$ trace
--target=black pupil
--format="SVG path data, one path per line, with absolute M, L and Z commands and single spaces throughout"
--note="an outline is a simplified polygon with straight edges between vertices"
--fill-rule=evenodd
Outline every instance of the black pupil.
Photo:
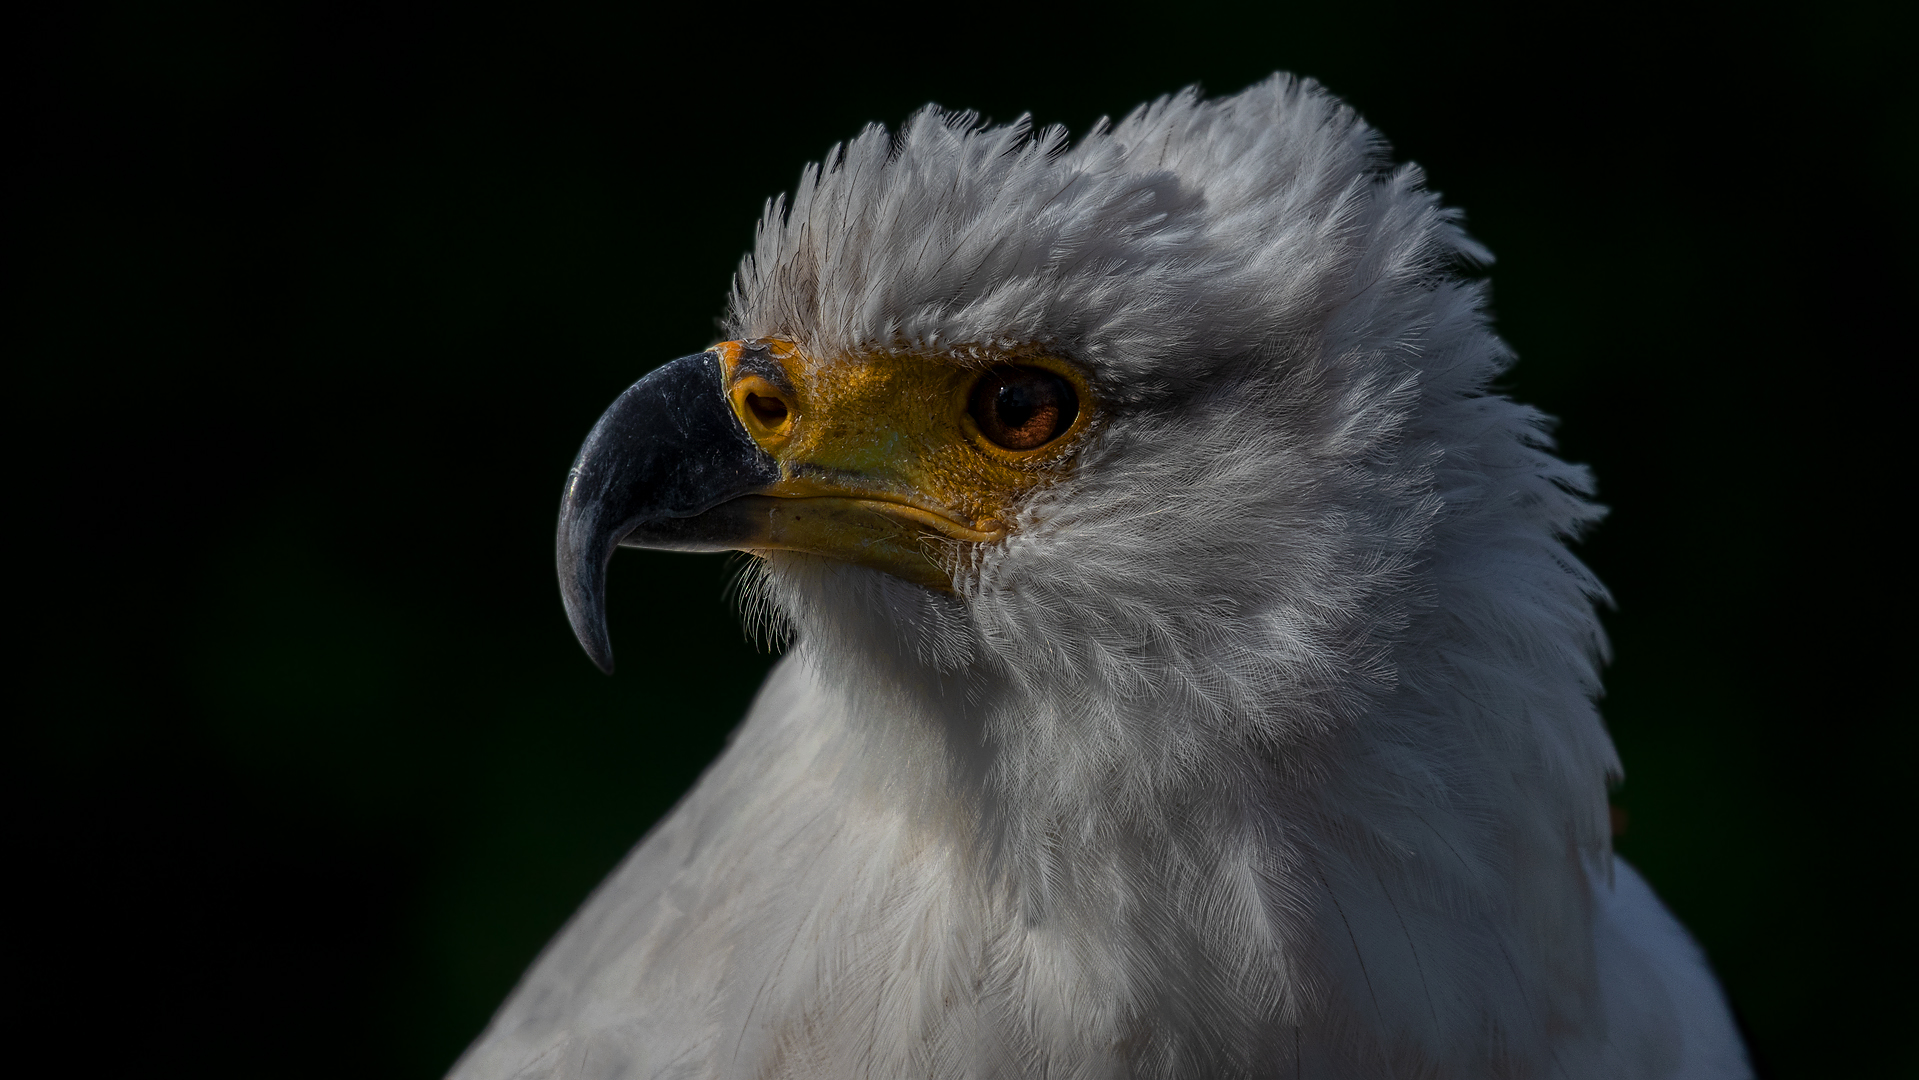
M 998 419 L 1007 427 L 1016 429 L 1023 428 L 1046 403 L 1043 394 L 1035 384 L 1037 380 L 1025 379 L 1003 383 L 999 389 L 995 404 Z
M 1019 451 L 1031 450 L 1050 442 L 1071 426 L 1077 413 L 1077 402 L 1072 388 L 1056 374 L 1043 369 L 1008 366 L 993 370 L 976 383 L 967 407 L 983 436 L 1003 448 Z

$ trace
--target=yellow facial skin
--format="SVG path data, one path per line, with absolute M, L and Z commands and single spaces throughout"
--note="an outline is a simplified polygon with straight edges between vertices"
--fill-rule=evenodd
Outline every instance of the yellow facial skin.
M 1078 412 L 1068 429 L 1043 446 L 1019 452 L 989 442 L 968 413 L 969 395 L 985 369 L 945 358 L 886 353 L 834 359 L 815 359 L 791 341 L 728 341 L 713 347 L 723 364 L 728 398 L 745 431 L 778 463 L 781 479 L 761 492 L 715 510 L 752 519 L 742 551 L 805 551 L 871 567 L 946 592 L 953 587 L 942 548 L 956 544 L 993 542 L 1006 537 L 1019 499 L 1061 469 L 1093 420 L 1093 402 L 1085 376 L 1073 366 L 1042 356 L 1017 356 L 1008 362 L 1050 370 L 1070 383 L 1079 399 Z

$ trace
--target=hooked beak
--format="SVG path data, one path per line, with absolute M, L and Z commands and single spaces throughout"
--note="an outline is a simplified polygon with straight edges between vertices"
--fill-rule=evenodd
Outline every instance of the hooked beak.
M 926 402 L 962 401 L 968 372 L 943 368 L 916 377 L 943 380 L 939 393 L 900 393 L 900 370 L 879 363 L 857 366 L 861 377 L 818 377 L 800 354 L 780 342 L 729 342 L 661 366 L 624 392 L 597 422 L 583 445 L 566 481 L 557 531 L 557 567 L 568 618 L 583 647 L 602 671 L 614 667 L 606 620 L 605 587 L 610 558 L 620 545 L 684 551 L 802 551 L 876 569 L 929 589 L 951 591 L 951 576 L 938 555 L 941 545 L 990 541 L 1006 535 L 995 516 L 964 512 L 936 464 L 955 444 L 944 428 L 958 408 L 927 407 Z
M 610 674 L 614 668 L 604 604 L 607 569 L 615 549 L 624 542 L 689 551 L 727 550 L 735 545 L 713 528 L 701 528 L 699 515 L 731 499 L 759 490 L 779 480 L 779 466 L 742 429 L 726 399 L 719 357 L 710 352 L 679 358 L 652 372 L 621 394 L 590 431 L 569 473 L 564 490 L 557 532 L 558 575 L 567 615 L 578 640 L 598 667 Z

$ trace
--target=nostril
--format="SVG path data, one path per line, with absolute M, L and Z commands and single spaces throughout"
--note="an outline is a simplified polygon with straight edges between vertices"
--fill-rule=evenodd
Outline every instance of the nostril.
M 776 426 L 785 420 L 789 411 L 787 405 L 779 399 L 752 393 L 747 393 L 745 400 L 748 409 L 763 423 L 770 427 Z

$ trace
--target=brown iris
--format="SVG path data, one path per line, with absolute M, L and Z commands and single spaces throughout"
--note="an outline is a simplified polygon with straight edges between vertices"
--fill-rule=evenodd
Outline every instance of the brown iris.
M 969 399 L 969 412 L 983 435 L 997 445 L 1010 450 L 1031 450 L 1045 445 L 1066 431 L 1077 417 L 1078 401 L 1071 385 L 1061 377 L 1042 368 L 1007 366 L 991 369 L 977 381 Z

